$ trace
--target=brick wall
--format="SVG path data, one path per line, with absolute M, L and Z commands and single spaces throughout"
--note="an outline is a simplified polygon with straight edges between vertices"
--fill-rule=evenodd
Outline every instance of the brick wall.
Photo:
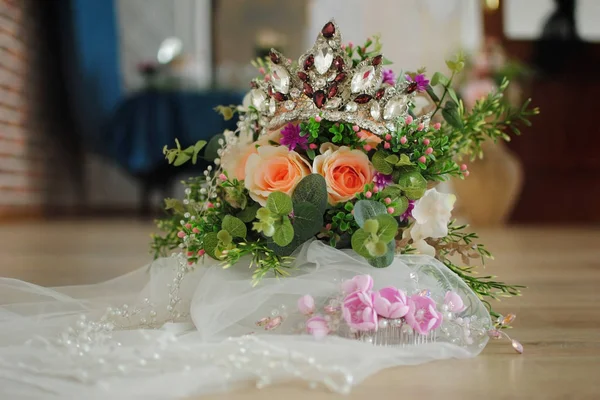
M 36 214 L 40 212 L 44 201 L 47 153 L 41 128 L 43 116 L 39 108 L 40 102 L 35 102 L 39 96 L 41 65 L 38 55 L 40 45 L 36 21 L 35 0 L 0 0 L 0 218 L 31 213 Z

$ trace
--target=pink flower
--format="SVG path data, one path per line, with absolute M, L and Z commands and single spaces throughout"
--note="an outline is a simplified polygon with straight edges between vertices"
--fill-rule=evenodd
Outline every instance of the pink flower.
M 444 304 L 448 306 L 449 311 L 456 313 L 459 313 L 465 310 L 466 308 L 462 299 L 457 293 L 452 291 L 448 291 L 445 296 L 444 300 Z
M 405 316 L 409 310 L 407 303 L 406 293 L 393 287 L 386 287 L 374 293 L 373 300 L 374 308 L 378 315 L 383 316 L 381 317 L 396 319 Z
M 315 338 L 319 339 L 327 336 L 330 331 L 328 324 L 325 318 L 321 316 L 317 315 L 309 319 L 306 323 L 306 329 L 308 333 L 313 335 Z
M 369 275 L 357 275 L 353 277 L 353 278 L 342 283 L 342 289 L 345 294 L 350 294 L 357 291 L 366 292 L 372 291 L 373 283 L 373 278 Z
M 424 335 L 440 326 L 442 321 L 442 314 L 437 311 L 435 302 L 429 297 L 425 296 L 421 296 L 417 294 L 410 297 L 408 301 L 409 309 L 405 317 L 406 323 L 417 332 Z
M 309 295 L 305 295 L 305 296 L 300 297 L 297 303 L 298 308 L 301 313 L 305 315 L 311 315 L 315 310 L 315 303 L 313 297 Z
M 343 316 L 348 325 L 352 328 L 359 331 L 364 331 L 377 330 L 378 324 L 378 319 L 377 314 L 373 308 L 372 295 L 370 292 L 357 291 L 349 295 L 344 299 L 343 306 Z

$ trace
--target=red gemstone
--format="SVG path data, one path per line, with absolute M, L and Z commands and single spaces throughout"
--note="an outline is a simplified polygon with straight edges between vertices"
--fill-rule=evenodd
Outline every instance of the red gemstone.
M 271 51 L 269 55 L 272 62 L 272 63 L 277 64 L 280 62 L 280 56 L 275 53 Z
M 308 76 L 305 72 L 299 71 L 297 74 L 298 77 L 301 81 L 306 82 L 308 80 Z
M 272 97 L 279 102 L 285 101 L 288 98 L 283 93 L 279 92 L 274 92 L 276 93 L 273 93 Z
M 382 98 L 385 93 L 385 89 L 380 89 L 376 92 L 375 97 L 378 101 L 379 100 Z
M 269 96 L 273 96 L 273 92 L 274 93 L 272 88 L 270 85 L 267 90 L 267 91 L 269 95 Z
M 412 93 L 417 89 L 418 85 L 416 82 L 411 82 L 407 88 L 407 92 L 408 94 Z
M 333 82 L 329 88 L 328 93 L 328 98 L 332 98 L 333 97 L 337 94 L 338 90 L 338 86 L 337 83 Z
M 362 94 L 358 96 L 353 100 L 358 104 L 364 104 L 368 102 L 372 99 L 372 96 L 367 94 Z
M 374 58 L 373 57 L 372 64 L 373 66 L 377 66 L 377 65 L 381 64 L 383 56 L 381 55 L 379 55 Z
M 304 64 L 304 69 L 307 70 L 311 68 L 314 64 L 314 56 L 312 55 L 310 55 L 305 59 Z
M 342 73 L 344 72 L 340 73 L 334 78 L 334 82 L 338 83 L 342 81 L 346 78 L 346 73 Z
M 311 97 L 312 97 L 313 93 L 314 93 L 313 89 L 310 84 L 305 82 L 303 85 L 303 91 L 306 96 Z
M 322 32 L 323 36 L 326 38 L 331 38 L 335 33 L 335 27 L 333 23 L 331 22 L 329 22 L 323 27 Z
M 341 56 L 337 56 L 334 60 L 333 63 L 334 67 L 339 71 L 341 72 L 344 66 L 344 62 Z
M 319 90 L 314 93 L 313 100 L 315 104 L 318 108 L 322 108 L 324 105 L 326 100 L 326 96 L 323 90 Z

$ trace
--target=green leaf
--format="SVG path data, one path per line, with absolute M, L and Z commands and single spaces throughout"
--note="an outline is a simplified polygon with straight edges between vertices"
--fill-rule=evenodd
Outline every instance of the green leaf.
M 292 200 L 289 196 L 282 192 L 273 192 L 268 196 L 266 206 L 271 212 L 277 215 L 282 216 L 286 216 L 292 212 L 293 208 Z
M 382 150 L 378 150 L 373 156 L 371 161 L 376 170 L 383 174 L 389 175 L 393 173 L 393 168 L 386 160 L 388 154 Z
M 206 234 L 205 233 L 203 240 L 204 249 L 205 251 L 211 258 L 216 259 L 215 251 L 218 245 L 219 241 L 218 234 L 215 232 L 210 232 Z
M 458 109 L 458 105 L 452 101 L 447 101 L 442 111 L 442 115 L 448 124 L 455 128 L 459 129 L 463 129 L 463 123 L 460 116 Z
M 306 152 L 306 153 L 310 160 L 314 160 L 314 159 L 316 156 L 315 150 L 311 149 L 307 149 Z
M 256 217 L 257 210 L 260 208 L 260 204 L 255 203 L 251 205 L 246 207 L 236 215 L 239 219 L 246 223 L 253 221 Z
M 172 151 L 167 154 L 167 159 L 169 164 L 173 164 L 174 161 L 177 156 L 177 152 L 176 151 Z
M 320 231 L 323 226 L 323 215 L 314 204 L 307 202 L 302 202 L 294 204 L 294 215 L 293 226 L 295 234 L 301 242 L 303 242 L 312 237 Z
M 457 63 L 451 60 L 446 60 L 446 64 L 448 68 L 449 69 L 454 72 L 455 71 L 457 67 Z
M 422 197 L 426 190 L 427 186 L 427 182 L 419 172 L 412 172 L 401 175 L 398 181 L 398 185 L 401 187 L 404 194 L 409 200 L 416 200 Z
M 395 252 L 395 241 L 388 242 L 388 250 L 386 254 L 381 257 L 373 258 L 368 259 L 369 264 L 377 268 L 383 268 L 387 267 L 393 263 Z
M 209 141 L 205 147 L 204 154 L 204 158 L 210 162 L 219 157 L 217 152 L 222 146 L 218 143 L 219 139 L 225 140 L 224 134 L 219 134 L 212 137 Z
M 358 254 L 368 259 L 372 257 L 366 246 L 370 243 L 371 235 L 363 229 L 359 229 L 352 234 L 351 242 L 351 246 L 354 251 Z
M 441 74 L 439 72 L 435 72 L 437 73 L 434 73 L 430 81 L 430 84 L 432 87 L 437 85 L 439 82 L 439 78 Z
M 377 215 L 387 214 L 387 210 L 385 206 L 381 203 L 376 201 L 370 200 L 360 200 L 355 204 L 354 211 L 354 218 L 359 226 L 362 228 L 366 220 L 375 218 Z
M 181 201 L 177 199 L 168 198 L 164 200 L 165 204 L 165 209 L 168 210 L 172 209 L 175 212 L 181 214 L 185 212 L 185 208 L 182 202 Z
M 457 104 L 459 103 L 459 101 L 456 93 L 454 89 L 452 88 L 448 88 L 448 94 L 453 101 Z
M 207 142 L 203 140 L 198 140 L 194 146 L 194 151 L 196 154 L 198 153 L 206 146 Z
M 273 236 L 273 241 L 279 246 L 287 246 L 293 241 L 294 237 L 294 229 L 288 217 L 283 217 L 281 224 L 276 225 L 275 232 Z
M 427 86 L 426 91 L 433 101 L 435 103 L 439 103 L 440 99 L 439 98 L 431 86 Z
M 400 160 L 398 156 L 396 154 L 392 154 L 392 155 L 386 157 L 385 160 L 387 162 L 393 165 L 394 165 Z
M 401 197 L 402 197 L 402 187 L 396 184 L 391 184 L 393 185 L 389 185 L 382 190 L 381 195 L 382 198 L 386 198 L 388 197 L 392 199 L 392 201 L 397 201 L 395 200 Z
M 379 227 L 377 231 L 377 235 L 382 242 L 387 243 L 395 238 L 397 234 L 398 230 L 398 224 L 395 218 L 388 214 L 384 215 L 380 215 L 375 218 L 379 225 Z M 365 226 L 366 229 L 366 223 Z
M 395 200 L 397 205 L 393 208 L 395 209 L 393 214 L 391 215 L 397 216 L 402 215 L 408 209 L 409 203 L 408 199 L 404 196 L 401 196 Z
M 401 154 L 400 158 L 395 164 L 396 167 L 407 166 L 413 165 L 415 164 L 411 162 L 409 157 L 405 154 Z
M 383 256 L 386 252 L 387 250 L 387 246 L 385 242 L 381 241 L 372 241 L 365 246 L 369 252 L 371 258 L 375 258 Z
M 177 156 L 173 164 L 175 166 L 180 166 L 182 165 L 191 159 L 191 156 L 183 152 L 180 152 Z
M 226 230 L 233 237 L 246 238 L 247 232 L 247 228 L 244 222 L 240 219 L 230 215 L 226 215 L 223 220 L 222 225 L 222 229 Z
M 229 232 L 224 229 L 222 229 L 217 233 L 217 237 L 219 240 L 220 244 L 227 246 L 227 245 L 231 244 L 232 240 L 232 236 Z
M 379 229 L 379 223 L 377 219 L 370 219 L 365 221 L 364 226 L 363 228 L 366 232 L 376 234 Z
M 233 107 L 220 105 L 216 107 L 215 106 L 214 110 L 221 114 L 223 117 L 225 121 L 229 120 L 233 117 L 234 113 L 234 112 L 232 108 Z
M 296 204 L 304 202 L 308 202 L 316 206 L 319 211 L 323 214 L 327 208 L 328 198 L 326 182 L 323 176 L 316 174 L 310 174 L 303 178 L 296 187 L 292 196 L 293 203 Z

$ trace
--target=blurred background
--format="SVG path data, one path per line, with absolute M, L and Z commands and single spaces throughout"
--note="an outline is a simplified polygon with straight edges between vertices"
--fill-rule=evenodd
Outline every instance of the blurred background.
M 470 164 L 471 175 L 466 182 L 450 182 L 444 189 L 459 194 L 457 212 L 461 218 L 476 225 L 528 224 L 587 225 L 600 223 L 600 137 L 596 115 L 600 90 L 600 0 L 583 0 L 123 0 L 0 0 L 0 223 L 68 218 L 97 220 L 115 216 L 133 219 L 156 215 L 164 197 L 182 195 L 176 182 L 196 172 L 167 166 L 161 150 L 177 138 L 185 145 L 210 137 L 236 125 L 234 121 L 225 122 L 212 110 L 217 104 L 239 104 L 256 70 L 248 62 L 275 47 L 294 59 L 305 51 L 326 21 L 334 16 L 347 40 L 360 45 L 368 35 L 381 34 L 386 58 L 393 60 L 395 73 L 426 66 L 429 73 L 446 70 L 444 60 L 462 49 L 468 56 L 467 68 L 455 87 L 468 106 L 494 88 L 505 75 L 515 83 L 506 101 L 517 103 L 531 96 L 541 112 L 522 136 L 507 145 L 486 148 L 486 159 Z

